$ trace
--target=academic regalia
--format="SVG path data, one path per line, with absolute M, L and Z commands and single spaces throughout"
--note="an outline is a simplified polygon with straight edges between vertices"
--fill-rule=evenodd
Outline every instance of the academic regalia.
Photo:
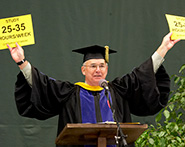
M 58 130 L 57 135 L 60 133 L 67 123 L 96 123 L 100 121 L 111 121 L 113 120 L 111 112 L 105 100 L 104 89 L 98 86 L 90 86 L 84 83 L 73 83 L 66 81 L 62 81 L 53 79 L 42 73 L 38 71 L 38 69 L 32 66 L 32 89 L 28 84 L 26 80 L 21 72 L 18 74 L 17 79 L 15 93 L 15 99 L 17 107 L 19 114 L 26 117 L 35 118 L 40 120 L 44 120 L 50 118 L 54 116 L 59 115 L 58 126 Z M 170 79 L 163 66 L 160 67 L 155 75 L 153 70 L 152 59 L 150 58 L 138 67 L 134 69 L 131 73 L 114 79 L 113 81 L 109 81 L 108 84 L 110 91 L 109 95 L 114 109 L 119 122 L 131 122 L 131 114 L 139 116 L 146 116 L 155 114 L 161 110 L 167 103 L 170 90 Z
M 32 89 L 28 84 L 22 73 L 19 73 L 18 78 L 16 83 L 15 96 L 16 103 L 19 114 L 26 117 L 35 118 L 40 120 L 44 120 L 54 116 L 59 115 L 58 130 L 58 135 L 67 123 L 80 123 L 82 122 L 80 98 L 80 95 L 79 95 L 81 87 L 72 83 L 64 81 L 59 81 L 48 77 L 40 72 L 34 67 L 32 67 L 32 80 L 33 82 Z M 152 61 L 150 58 L 139 67 L 134 69 L 132 73 L 128 74 L 109 82 L 108 84 L 110 89 L 113 107 L 115 108 L 116 114 L 119 122 L 131 122 L 131 113 L 135 115 L 142 116 L 152 115 L 156 113 L 162 109 L 167 103 L 170 89 L 170 82 L 169 77 L 162 65 L 158 70 L 158 71 L 155 75 L 153 71 Z

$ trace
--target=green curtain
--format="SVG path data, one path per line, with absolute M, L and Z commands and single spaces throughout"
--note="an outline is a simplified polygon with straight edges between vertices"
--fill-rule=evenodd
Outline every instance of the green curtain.
M 172 0 L 115 0 L 44 0 L 1 0 L 0 5 L 0 18 L 4 18 L 28 14 L 32 15 L 35 38 L 36 44 L 24 47 L 26 58 L 33 65 L 46 74 L 54 78 L 73 82 L 84 81 L 80 68 L 82 63 L 82 56 L 71 52 L 74 49 L 92 45 L 109 45 L 109 47 L 118 51 L 118 53 L 111 55 L 110 59 L 108 80 L 113 80 L 116 76 L 121 76 L 129 72 L 152 55 L 160 44 L 164 35 L 169 31 L 165 15 L 166 13 L 176 15 L 185 16 L 185 0 L 180 0 L 176 1 Z M 14 101 L 14 86 L 19 69 L 11 58 L 8 50 L 2 50 L 0 53 L 0 122 L 0 147 L 54 147 L 57 127 L 57 117 L 52 118 L 44 121 L 39 121 L 34 119 L 24 118 L 19 115 L 16 109 L 16 105 Z M 180 67 L 184 63 L 185 45 L 184 41 L 180 41 L 168 54 L 165 58 L 164 65 L 170 75 L 177 73 Z M 153 123 L 155 116 L 143 117 L 139 117 L 133 116 L 133 120 L 143 123 Z

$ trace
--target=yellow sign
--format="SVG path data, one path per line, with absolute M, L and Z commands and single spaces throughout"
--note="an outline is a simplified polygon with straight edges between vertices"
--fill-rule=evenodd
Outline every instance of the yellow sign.
M 170 32 L 174 32 L 173 33 L 171 37 L 172 40 L 180 39 L 185 40 L 185 17 L 172 15 L 166 14 L 165 15 L 169 26 Z
M 32 23 L 32 19 L 31 14 L 27 14 L 29 15 L 24 15 L 20 16 L 7 18 L 1 19 L 0 20 L 0 50 L 2 49 L 6 49 L 8 43 L 11 47 L 15 47 L 16 46 L 15 43 L 17 42 L 19 45 L 24 46 L 28 45 L 35 44 L 34 35 L 33 27 Z

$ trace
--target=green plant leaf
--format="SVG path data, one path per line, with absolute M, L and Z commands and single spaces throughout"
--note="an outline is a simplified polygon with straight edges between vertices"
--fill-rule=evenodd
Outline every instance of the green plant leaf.
M 182 104 L 185 104 L 185 98 L 183 96 L 180 101 Z M 184 91 L 184 93 L 185 93 L 185 92 Z
M 168 119 L 170 116 L 170 112 L 168 110 L 164 110 L 164 112 L 163 112 L 166 119 Z
M 177 85 L 178 81 L 179 83 L 180 77 L 175 77 L 174 81 Z
M 148 138 L 150 139 L 148 140 L 151 145 L 155 144 L 154 143 L 154 140 L 152 138 Z
M 174 108 L 174 104 L 170 104 L 172 105 L 169 105 L 169 108 L 172 112 Z
M 177 141 L 181 143 L 182 142 L 180 137 L 177 136 L 176 139 L 179 140 Z
M 156 117 L 155 116 L 155 121 L 158 122 L 160 121 L 162 117 L 162 113 L 160 111 Z
M 183 92 L 181 93 L 183 94 L 181 94 L 183 98 L 185 95 L 185 91 Z
M 175 122 L 174 125 L 173 130 L 176 131 L 180 128 L 178 126 Z
M 181 112 L 179 112 L 177 118 L 177 119 L 181 119 L 179 118 L 184 114 Z
M 146 146 L 146 144 L 147 140 L 143 140 L 145 141 L 142 141 L 141 146 L 142 147 Z
M 163 137 L 165 133 L 165 131 L 161 131 L 159 134 L 159 137 Z
M 185 68 L 185 64 L 183 65 L 182 65 L 179 71 L 180 74 Z
M 160 144 L 158 144 L 162 147 L 165 147 L 166 146 L 166 142 L 165 138 L 161 137 L 163 138 L 160 138 Z

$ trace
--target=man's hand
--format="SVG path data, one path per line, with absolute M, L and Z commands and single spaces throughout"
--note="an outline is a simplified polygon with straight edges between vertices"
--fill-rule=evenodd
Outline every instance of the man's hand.
M 21 46 L 18 45 L 20 44 L 16 43 L 16 47 L 15 48 L 11 48 L 7 43 L 7 46 L 9 49 L 11 55 L 13 59 L 16 63 L 21 61 L 25 58 L 24 53 L 24 51 Z
M 166 54 L 176 43 L 180 41 L 180 39 L 175 40 L 171 40 L 171 38 L 172 32 L 169 33 L 164 37 L 162 42 L 160 46 L 157 50 L 157 53 L 163 57 L 164 58 Z
M 24 52 L 23 48 L 17 43 L 16 42 L 16 47 L 14 48 L 10 47 L 7 43 L 7 46 L 9 49 L 11 55 L 14 61 L 17 63 L 23 60 L 24 58 L 25 60 Z M 26 66 L 28 62 L 27 61 L 25 62 L 19 66 L 20 68 L 21 69 L 22 69 Z

